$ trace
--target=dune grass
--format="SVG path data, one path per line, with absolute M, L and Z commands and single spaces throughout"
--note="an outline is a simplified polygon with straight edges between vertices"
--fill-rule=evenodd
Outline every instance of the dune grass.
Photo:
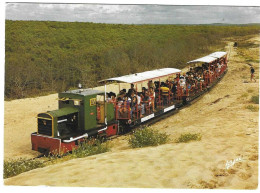
M 128 144 L 133 148 L 137 148 L 151 146 L 156 146 L 167 143 L 169 140 L 169 135 L 168 135 L 165 133 L 160 132 L 156 130 L 153 130 L 149 127 L 144 127 L 146 128 L 137 129 L 129 139 Z
M 259 104 L 259 95 L 256 95 L 251 97 L 251 102 L 253 102 L 255 104 Z
M 246 91 L 249 93 L 253 93 L 254 91 L 255 90 L 251 88 Z
M 18 174 L 29 171 L 34 169 L 43 167 L 45 166 L 44 161 L 37 159 L 31 159 L 19 158 L 17 159 L 13 159 L 6 161 L 4 161 L 4 179 L 7 178 L 18 175 Z
M 259 107 L 257 106 L 251 105 L 247 105 L 245 108 L 253 112 L 258 112 L 259 111 Z
M 187 134 L 181 134 L 181 136 L 175 141 L 178 143 L 186 143 L 193 140 L 196 141 L 202 140 L 201 139 L 201 135 L 199 133 L 197 134 L 185 133 Z
M 43 156 L 45 157 L 38 159 L 29 159 L 21 158 L 4 161 L 4 179 L 7 178 L 15 176 L 24 172 L 26 172 L 34 169 L 43 167 L 57 163 L 59 163 L 70 160 L 71 159 L 77 158 L 81 158 L 97 154 L 105 153 L 105 152 L 109 151 L 110 148 L 108 143 L 101 143 L 99 140 L 95 139 L 91 139 L 91 141 L 87 141 L 82 143 L 75 149 L 70 153 L 65 154 L 61 155 L 53 153 L 48 155 L 47 157 Z
M 250 95 L 248 93 L 244 93 L 239 97 L 244 98 L 246 98 Z
M 78 148 L 73 150 L 70 156 L 72 156 L 74 158 L 80 158 L 89 156 L 97 154 L 105 153 L 105 152 L 109 151 L 109 147 L 108 143 L 102 143 L 98 140 L 94 139 L 95 140 L 91 143 L 87 142 L 84 142 L 78 146 Z

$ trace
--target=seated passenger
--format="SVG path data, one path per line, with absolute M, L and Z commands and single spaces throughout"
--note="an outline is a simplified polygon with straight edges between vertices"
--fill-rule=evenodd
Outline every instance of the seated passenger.
M 128 96 L 129 97 L 130 97 L 132 92 L 136 92 L 136 89 L 134 88 L 134 84 L 131 84 L 131 88 L 129 89 L 127 94 Z
M 176 79 L 178 82 L 180 78 L 180 74 L 176 74 Z
M 221 71 L 222 66 L 221 65 L 219 62 L 217 65 L 217 74 L 219 75 Z
M 125 92 L 122 90 L 118 93 L 117 98 L 121 98 L 121 99 L 125 96 Z
M 110 102 L 111 100 L 110 93 L 107 93 L 106 96 L 106 102 Z
M 121 97 L 117 97 L 117 104 L 116 108 L 117 112 L 119 115 L 120 118 L 120 114 L 118 113 L 121 113 L 121 108 L 123 104 L 123 101 Z
M 164 105 L 167 104 L 167 101 L 169 94 L 170 89 L 163 83 L 162 84 L 160 88 L 161 90 L 161 94 L 163 99 L 163 103 Z
M 145 91 L 145 94 L 142 101 L 143 104 L 145 109 L 150 106 L 149 105 L 150 100 L 148 91 Z
M 142 87 L 142 93 L 141 91 L 142 97 L 142 99 L 145 95 L 146 89 L 145 87 Z
M 198 75 L 197 80 L 198 86 L 201 90 L 202 89 L 202 85 L 203 81 L 204 81 L 200 75 Z
M 155 93 L 153 87 L 150 87 L 149 91 L 149 95 L 151 104 L 153 111 L 156 109 L 153 107 L 155 107 L 154 103 L 155 99 Z
M 182 79 L 181 78 L 179 83 L 181 88 L 184 89 L 186 88 L 186 82 Z
M 145 113 L 144 108 L 144 104 L 142 104 L 142 100 L 141 96 L 137 95 L 136 98 L 137 96 L 137 100 L 138 110 L 141 110 L 141 114 L 140 116 L 141 118 L 144 114 Z
M 137 97 L 135 96 L 133 96 L 130 104 L 130 109 L 131 109 L 130 113 L 131 119 L 133 117 L 133 113 L 136 109 L 137 101 Z
M 126 96 L 124 97 L 123 98 L 123 99 L 119 109 L 121 119 L 122 118 L 126 118 L 128 117 L 128 113 L 130 109 L 130 101 L 127 99 L 130 99 Z
M 155 81 L 155 83 L 154 81 L 155 87 L 154 91 L 157 92 L 159 91 L 159 81 Z
M 116 99 L 115 95 L 111 95 L 111 98 L 109 102 L 114 104 L 115 107 L 116 104 Z
M 182 75 L 180 75 L 180 80 L 183 79 L 184 79 L 186 78 Z
M 166 82 L 166 86 L 171 90 L 173 85 L 172 81 L 169 81 L 167 78 Z
M 178 82 L 177 83 L 176 79 L 174 79 L 171 92 L 175 95 L 177 90 L 177 86 Z

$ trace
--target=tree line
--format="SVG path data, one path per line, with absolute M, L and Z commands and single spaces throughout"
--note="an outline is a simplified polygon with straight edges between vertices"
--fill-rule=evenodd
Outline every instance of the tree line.
M 98 81 L 106 78 L 150 70 L 158 68 L 169 67 L 181 68 L 185 67 L 187 61 L 209 54 L 211 52 L 224 49 L 225 44 L 222 40 L 227 37 L 240 36 L 259 33 L 260 25 L 233 25 L 227 26 L 205 25 L 132 25 L 110 24 L 102 24 L 79 22 L 24 21 L 16 21 L 6 20 L 5 27 L 5 99 L 7 100 L 42 95 L 50 93 L 63 91 L 77 87 L 78 83 L 82 84 L 84 88 L 96 86 Z

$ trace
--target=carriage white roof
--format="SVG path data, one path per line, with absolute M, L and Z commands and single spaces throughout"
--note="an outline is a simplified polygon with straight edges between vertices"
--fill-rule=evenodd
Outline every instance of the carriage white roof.
M 188 63 L 194 63 L 201 62 L 210 63 L 217 59 L 218 58 L 220 58 L 226 55 L 228 53 L 224 52 L 218 51 L 220 52 L 215 52 L 204 57 L 194 60 L 187 62 Z
M 181 70 L 174 68 L 161 68 L 163 69 L 158 69 L 150 71 L 146 71 L 144 72 L 127 75 L 119 77 L 112 78 L 106 79 L 105 81 L 113 81 L 118 82 L 131 83 L 135 83 L 149 80 L 159 78 L 165 76 L 171 75 L 176 73 L 180 73 L 181 71 Z M 102 81 L 100 82 L 103 82 L 104 80 Z
M 188 63 L 194 63 L 201 62 L 210 63 L 214 61 L 215 60 L 217 59 L 214 57 L 208 56 L 204 56 L 206 57 L 198 58 L 198 59 L 187 62 Z
M 220 58 L 226 55 L 228 53 L 224 52 L 215 52 L 207 56 L 215 57 L 216 58 Z

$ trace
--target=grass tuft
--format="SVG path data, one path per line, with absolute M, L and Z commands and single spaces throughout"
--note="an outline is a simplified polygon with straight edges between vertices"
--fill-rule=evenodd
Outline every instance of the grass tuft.
M 105 152 L 109 151 L 109 148 L 108 143 L 102 143 L 98 140 L 96 139 L 92 139 L 94 140 L 90 142 L 88 141 L 84 142 L 79 145 L 78 148 L 73 150 L 71 156 L 74 158 L 81 158 L 97 154 L 105 153 Z
M 151 146 L 156 146 L 167 143 L 169 140 L 169 135 L 168 135 L 165 133 L 160 133 L 159 131 L 155 130 L 153 130 L 149 127 L 144 127 L 146 128 L 139 129 L 135 131 L 134 132 L 132 136 L 130 137 L 128 142 L 132 148 L 137 148 Z
M 34 169 L 43 167 L 45 166 L 43 161 L 41 160 L 31 159 L 17 158 L 19 159 L 14 159 L 6 161 L 4 161 L 4 179 L 7 178 L 18 175 L 18 174 L 29 171 Z
M 46 157 L 44 157 L 40 159 L 27 159 L 21 158 L 12 160 L 4 161 L 4 178 L 8 178 L 19 174 L 25 172 L 38 168 L 44 167 L 48 165 L 49 165 L 66 161 L 75 158 L 81 158 L 93 155 L 107 152 L 109 149 L 108 143 L 102 143 L 98 140 L 96 139 L 91 139 L 93 140 L 84 142 L 78 146 L 78 148 L 73 150 L 71 154 L 68 154 L 60 155 L 57 153 L 53 153 Z
M 249 93 L 253 93 L 254 91 L 255 90 L 251 88 L 246 91 Z
M 247 93 L 245 93 L 241 95 L 241 98 L 245 98 L 249 96 L 249 94 Z
M 255 104 L 259 104 L 259 95 L 255 95 L 257 96 L 252 96 L 251 98 L 251 102 L 253 102 Z
M 197 141 L 201 140 L 201 135 L 199 134 L 194 134 L 189 133 L 185 134 L 181 134 L 181 136 L 175 141 L 178 143 L 186 143 L 193 140 Z
M 252 105 L 248 105 L 247 104 L 246 109 L 248 109 L 253 112 L 258 112 L 259 108 L 256 106 Z

